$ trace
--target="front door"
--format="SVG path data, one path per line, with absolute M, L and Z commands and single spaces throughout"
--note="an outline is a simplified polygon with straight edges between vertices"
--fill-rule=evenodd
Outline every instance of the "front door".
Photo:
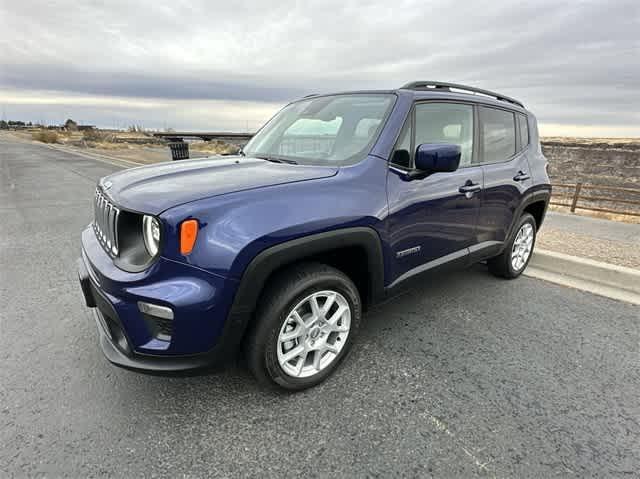
M 392 284 L 420 272 L 445 263 L 464 262 L 468 256 L 468 247 L 476 243 L 476 226 L 480 204 L 480 195 L 483 184 L 482 166 L 473 166 L 474 150 L 474 114 L 472 104 L 452 102 L 425 102 L 416 104 L 402 132 L 390 163 L 387 185 L 389 208 L 388 229 L 392 270 L 388 282 Z M 424 143 L 448 143 L 460 145 L 462 152 L 460 166 L 457 171 L 448 173 L 436 173 L 421 179 L 408 180 L 405 171 L 413 167 L 413 156 L 417 146 Z

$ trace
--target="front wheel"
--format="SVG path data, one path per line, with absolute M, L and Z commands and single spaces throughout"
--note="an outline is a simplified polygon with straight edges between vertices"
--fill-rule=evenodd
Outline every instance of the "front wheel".
M 361 306 L 358 291 L 352 281 L 339 270 L 323 264 L 303 264 L 281 273 L 265 292 L 257 311 L 256 322 L 245 344 L 245 350 L 250 370 L 262 382 L 290 390 L 300 390 L 314 386 L 328 377 L 347 354 L 356 336 L 361 316 Z
M 537 232 L 535 220 L 532 215 L 528 213 L 524 213 L 521 217 L 514 231 L 515 233 L 505 247 L 501 254 L 487 261 L 490 272 L 497 276 L 512 279 L 518 277 L 526 268 L 531 258 L 535 242 Z

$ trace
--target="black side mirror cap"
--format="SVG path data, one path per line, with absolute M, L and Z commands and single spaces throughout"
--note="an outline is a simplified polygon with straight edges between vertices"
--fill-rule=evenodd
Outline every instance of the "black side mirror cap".
M 391 162 L 396 165 L 406 168 L 411 168 L 411 159 L 409 151 L 401 149 L 394 151 Z

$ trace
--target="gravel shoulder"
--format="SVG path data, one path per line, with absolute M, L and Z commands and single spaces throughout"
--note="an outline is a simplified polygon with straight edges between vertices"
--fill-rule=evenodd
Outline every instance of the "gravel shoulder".
M 621 223 L 608 220 L 590 218 L 576 215 L 556 213 L 549 213 L 537 239 L 537 247 L 574 256 L 583 257 L 603 262 L 626 267 L 640 269 L 640 224 Z
M 575 256 L 583 257 L 603 262 L 626 267 L 640 269 L 640 250 L 636 249 L 631 249 L 627 244 L 613 241 L 600 239 L 587 235 L 583 235 L 549 228 L 542 230 L 537 240 L 537 246 L 544 249 Z

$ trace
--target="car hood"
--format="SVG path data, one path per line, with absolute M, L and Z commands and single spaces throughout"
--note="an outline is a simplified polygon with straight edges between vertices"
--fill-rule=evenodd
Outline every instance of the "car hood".
M 196 200 L 245 190 L 334 176 L 339 169 L 334 167 L 295 165 L 269 162 L 264 160 L 239 156 L 199 159 L 158 164 L 129 169 L 116 173 L 102 179 L 100 184 L 108 196 L 118 205 L 125 209 L 156 215 L 169 208 Z

